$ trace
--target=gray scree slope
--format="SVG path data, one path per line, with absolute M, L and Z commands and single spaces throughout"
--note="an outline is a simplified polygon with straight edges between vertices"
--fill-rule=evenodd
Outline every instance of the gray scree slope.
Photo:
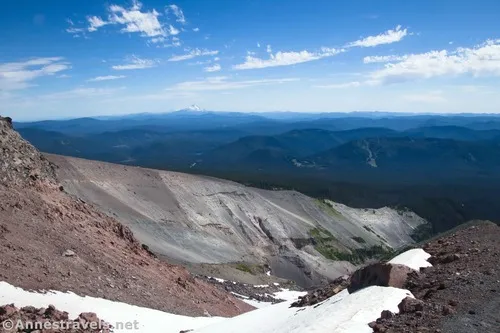
M 247 187 L 234 182 L 202 176 L 133 167 L 53 155 L 46 156 L 58 166 L 57 175 L 67 191 L 86 201 L 93 202 L 105 212 L 116 217 L 132 229 L 137 238 L 157 253 L 181 262 L 202 263 L 217 263 L 246 262 L 259 264 L 268 263 L 276 276 L 292 279 L 305 286 L 315 284 L 325 278 L 335 278 L 350 271 L 355 267 L 347 262 L 336 262 L 326 259 L 315 250 L 310 241 L 310 230 L 321 228 L 328 230 L 338 242 L 338 249 L 342 251 L 382 244 L 396 249 L 412 242 L 410 235 L 415 228 L 426 221 L 412 212 L 399 213 L 390 208 L 372 209 L 356 209 L 332 202 L 320 205 L 319 201 L 294 191 L 269 191 Z M 362 237 L 366 243 L 361 244 L 352 238 Z

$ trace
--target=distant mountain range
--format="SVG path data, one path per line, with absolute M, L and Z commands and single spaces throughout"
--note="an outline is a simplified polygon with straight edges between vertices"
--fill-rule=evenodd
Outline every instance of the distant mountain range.
M 402 116 L 382 113 L 324 114 L 264 113 L 246 113 L 205 111 L 195 105 L 186 109 L 164 114 L 148 114 L 106 119 L 83 118 L 70 120 L 15 123 L 16 129 L 39 149 L 45 152 L 118 163 L 212 175 L 266 188 L 292 188 L 320 198 L 329 198 L 353 205 L 364 206 L 398 205 L 410 206 L 420 214 L 438 224 L 453 225 L 470 218 L 500 219 L 500 212 L 495 212 L 488 206 L 500 182 L 500 117 L 489 115 L 410 115 Z M 448 208 L 452 212 L 446 217 L 441 216 Z

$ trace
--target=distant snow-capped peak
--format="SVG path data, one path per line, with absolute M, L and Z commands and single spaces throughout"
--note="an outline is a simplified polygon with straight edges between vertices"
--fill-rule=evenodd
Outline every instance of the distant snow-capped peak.
M 190 106 L 187 108 L 181 110 L 183 111 L 203 111 L 203 109 L 198 106 L 199 105 L 194 104 Z

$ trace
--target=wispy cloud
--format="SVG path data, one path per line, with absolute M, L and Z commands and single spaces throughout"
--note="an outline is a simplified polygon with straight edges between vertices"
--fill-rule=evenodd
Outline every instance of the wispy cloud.
M 64 61 L 64 58 L 60 57 L 47 57 L 43 58 L 36 58 L 20 62 L 0 63 L 0 90 L 17 90 L 26 88 L 33 85 L 32 81 L 40 77 L 47 76 L 51 76 L 68 69 L 71 68 L 69 63 Z
M 218 50 L 214 50 L 200 49 L 197 48 L 190 51 L 186 54 L 173 56 L 167 60 L 173 62 L 174 62 L 187 60 L 202 56 L 205 56 L 216 55 L 220 52 Z
M 86 18 L 87 24 L 86 28 L 76 27 L 72 20 L 67 20 L 70 26 L 66 31 L 73 34 L 76 37 L 80 37 L 79 33 L 84 33 L 84 31 L 95 32 L 106 26 L 119 26 L 122 33 L 137 33 L 141 36 L 150 39 L 155 38 L 157 43 L 158 38 L 178 35 L 181 31 L 169 22 L 167 16 L 159 13 L 156 9 L 148 10 L 143 9 L 143 4 L 137 0 L 133 0 L 132 5 L 128 7 L 112 4 L 106 7 L 108 13 L 106 17 L 91 15 Z M 180 7 L 173 5 L 169 5 L 167 10 L 172 12 L 176 18 L 176 22 L 184 24 L 186 20 Z
M 98 76 L 94 78 L 87 80 L 87 82 L 95 82 L 104 81 L 113 80 L 122 79 L 126 77 L 127 76 L 121 75 L 117 76 L 113 75 L 110 75 L 106 76 Z
M 166 36 L 167 34 L 158 18 L 160 15 L 156 10 L 141 12 L 142 5 L 139 1 L 134 1 L 133 6 L 129 9 L 116 5 L 111 5 L 109 8 L 110 13 L 109 18 L 109 22 L 116 24 L 120 24 L 126 26 L 121 30 L 124 32 L 128 32 L 132 33 L 136 32 L 148 37 L 161 36 Z
M 399 25 L 393 30 L 389 30 L 381 34 L 374 36 L 369 36 L 353 42 L 347 44 L 346 47 L 374 47 L 380 45 L 389 44 L 401 41 L 405 37 L 408 35 L 407 28 L 402 29 L 401 25 Z
M 285 66 L 293 65 L 316 60 L 336 55 L 345 51 L 343 49 L 328 48 L 324 47 L 318 52 L 310 52 L 306 50 L 295 52 L 296 51 L 288 52 L 278 52 L 275 54 L 270 54 L 268 59 L 262 59 L 248 55 L 244 63 L 232 66 L 235 69 L 241 70 L 254 69 L 258 69 L 270 67 Z
M 157 61 L 149 59 L 142 59 L 136 56 L 133 56 L 128 59 L 128 63 L 127 64 L 119 65 L 112 66 L 112 69 L 117 70 L 128 70 L 145 69 L 155 67 L 157 66 Z
M 170 35 L 174 36 L 179 34 L 180 32 L 180 30 L 179 30 L 173 26 L 171 25 L 169 25 L 168 30 L 167 30 L 169 35 Z
M 405 60 L 408 56 L 389 55 L 385 55 L 387 56 L 368 56 L 363 58 L 363 62 L 366 64 L 373 63 L 383 63 L 399 61 Z
M 98 30 L 101 27 L 111 23 L 112 22 L 107 22 L 97 16 L 90 16 L 86 18 L 89 24 L 88 29 L 89 32 L 93 32 Z
M 357 81 L 353 81 L 351 82 L 343 83 L 324 85 L 317 85 L 314 87 L 318 88 L 331 89 L 336 89 L 353 88 L 358 87 L 362 85 L 362 83 Z
M 252 80 L 243 80 L 237 81 L 231 80 L 227 77 L 223 76 L 217 77 L 210 77 L 203 80 L 195 81 L 190 81 L 179 83 L 167 89 L 169 91 L 197 92 L 206 91 L 218 91 L 227 90 L 242 89 L 257 86 L 281 84 L 300 80 L 296 78 L 270 79 Z
M 176 18 L 176 21 L 180 23 L 185 24 L 186 22 L 186 20 L 183 12 L 181 8 L 174 4 L 172 4 L 167 7 L 169 11 L 171 11 Z
M 80 37 L 85 35 L 86 28 L 77 28 L 72 20 L 68 18 L 66 21 L 69 25 L 69 27 L 65 31 L 73 35 L 73 37 Z
M 370 79 L 382 83 L 390 83 L 401 82 L 419 79 L 427 79 L 442 76 L 455 76 L 467 74 L 477 77 L 482 76 L 500 76 L 500 40 L 489 40 L 484 43 L 471 48 L 467 48 L 461 47 L 451 52 L 445 50 L 428 52 L 419 54 L 413 54 L 405 55 L 402 60 L 398 62 L 385 64 L 383 68 L 375 71 L 370 74 Z
M 221 68 L 220 64 L 215 64 L 212 66 L 208 66 L 204 68 L 204 71 L 207 72 L 217 72 L 221 70 Z

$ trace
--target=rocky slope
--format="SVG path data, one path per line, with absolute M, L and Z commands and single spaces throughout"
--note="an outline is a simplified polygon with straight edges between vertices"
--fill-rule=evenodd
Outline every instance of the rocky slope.
M 67 191 L 81 199 L 99 206 L 104 213 L 115 217 L 130 228 L 141 242 L 148 245 L 153 252 L 179 262 L 191 264 L 209 263 L 214 264 L 242 262 L 269 267 L 273 275 L 294 280 L 305 287 L 317 284 L 327 279 L 332 279 L 352 271 L 354 267 L 348 260 L 355 261 L 371 253 L 400 247 L 413 242 L 410 235 L 424 220 L 411 212 L 398 212 L 390 208 L 374 209 L 355 209 L 328 201 L 319 201 L 293 191 L 269 191 L 251 188 L 232 182 L 208 177 L 125 166 L 47 154 L 48 159 L 58 166 L 57 177 Z
M 373 326 L 375 332 L 397 333 L 395 332 L 450 332 L 457 333 L 492 332 L 500 332 L 500 227 L 492 223 L 480 223 L 474 226 L 460 230 L 427 243 L 423 248 L 433 256 L 429 260 L 434 266 L 422 269 L 418 273 L 410 276 L 405 287 L 409 289 L 417 299 L 400 305 L 400 314 L 396 315 L 385 313 Z
M 71 291 L 78 294 L 104 298 L 180 314 L 231 316 L 250 310 L 249 306 L 209 284 L 194 278 L 182 267 L 171 265 L 157 259 L 136 240 L 130 229 L 97 209 L 92 205 L 67 194 L 55 177 L 54 166 L 43 156 L 13 130 L 10 119 L 0 117 L 0 280 L 25 289 Z

